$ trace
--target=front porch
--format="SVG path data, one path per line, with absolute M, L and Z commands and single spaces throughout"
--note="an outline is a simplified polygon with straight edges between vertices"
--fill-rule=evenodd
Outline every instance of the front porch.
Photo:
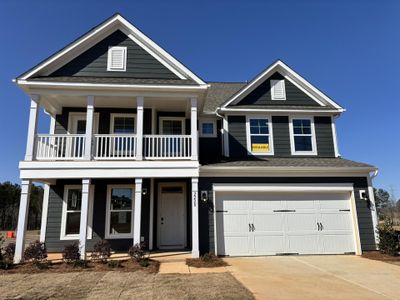
M 151 251 L 189 251 L 193 257 L 199 257 L 198 208 L 198 178 L 153 178 L 117 179 L 108 179 L 59 179 L 54 184 L 45 186 L 45 193 L 40 240 L 45 242 L 49 252 L 61 252 L 65 246 L 75 241 L 79 243 L 81 258 L 86 259 L 87 253 L 92 251 L 93 246 L 97 241 L 104 239 L 109 241 L 113 250 L 118 253 L 126 253 L 133 244 L 144 243 L 146 248 Z M 28 205 L 30 181 L 22 181 L 22 193 L 17 232 L 15 262 L 22 261 L 25 242 L 26 217 Z

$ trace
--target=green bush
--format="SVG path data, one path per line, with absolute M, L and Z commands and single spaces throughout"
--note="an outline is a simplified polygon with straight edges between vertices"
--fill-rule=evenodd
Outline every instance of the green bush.
M 103 263 L 107 263 L 108 258 L 111 256 L 111 247 L 108 241 L 106 240 L 100 240 L 94 245 L 92 255 L 91 253 L 91 258 L 96 261 L 102 262 Z
M 62 255 L 64 262 L 69 263 L 73 263 L 78 260 L 80 259 L 79 243 L 75 242 L 74 243 L 67 245 L 64 248 Z
M 128 250 L 128 254 L 131 258 L 133 260 L 140 263 L 141 261 L 145 259 L 145 255 L 146 255 L 144 248 L 145 250 L 145 244 L 143 243 L 138 243 L 134 245 Z
M 30 261 L 32 262 L 40 268 L 42 264 L 47 266 L 47 249 L 45 243 L 41 242 L 37 240 L 37 241 L 30 243 L 28 247 L 25 249 L 24 254 L 24 260 L 26 261 Z
M 108 261 L 108 267 L 111 268 L 120 268 L 122 267 L 121 262 L 120 260 L 112 260 Z
M 400 251 L 400 243 L 398 234 L 395 230 L 393 226 L 393 221 L 391 218 L 387 217 L 382 224 L 378 225 L 379 241 L 379 248 L 382 253 L 394 256 L 398 255 Z
M 87 268 L 88 266 L 88 260 L 83 260 L 79 259 L 77 260 L 76 260 L 72 262 L 72 266 L 75 268 Z

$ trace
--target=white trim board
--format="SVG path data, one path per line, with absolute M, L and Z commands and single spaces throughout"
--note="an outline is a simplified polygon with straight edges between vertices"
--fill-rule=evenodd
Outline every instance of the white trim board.
M 270 66 L 260 74 L 247 85 L 225 102 L 220 108 L 226 108 L 228 105 L 237 103 L 241 100 L 251 92 L 261 83 L 271 76 L 274 72 L 278 72 L 291 82 L 297 87 L 322 106 L 332 106 L 338 111 L 343 111 L 342 107 L 320 91 L 312 85 L 292 69 L 280 60 L 278 60 Z
M 272 116 L 268 115 L 248 115 L 250 116 L 246 116 L 246 135 L 247 149 L 248 155 L 261 156 L 267 156 L 274 155 L 274 148 L 273 131 Z M 251 150 L 251 143 L 250 124 L 250 119 L 267 119 L 268 121 L 268 130 L 269 144 L 270 150 L 267 152 L 259 152 L 261 153 L 253 152 Z M 260 136 L 262 136 L 261 133 Z
M 306 116 L 290 116 L 289 119 L 289 131 L 290 139 L 291 153 L 292 155 L 307 156 L 317 156 L 318 154 L 316 136 L 315 128 L 314 117 Z M 296 151 L 295 147 L 294 134 L 293 119 L 299 119 L 310 120 L 311 126 L 311 138 L 312 150 L 310 151 Z

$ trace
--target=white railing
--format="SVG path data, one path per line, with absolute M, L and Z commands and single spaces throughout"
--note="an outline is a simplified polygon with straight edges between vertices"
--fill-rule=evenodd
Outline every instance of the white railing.
M 128 134 L 95 134 L 94 137 L 94 158 L 100 160 L 105 159 L 103 160 L 110 159 L 110 160 L 117 159 L 135 159 L 136 157 L 137 138 L 136 135 Z
M 191 135 L 144 135 L 143 151 L 143 155 L 145 159 L 191 159 Z
M 81 159 L 84 157 L 85 149 L 85 135 L 79 134 L 37 134 L 36 137 L 36 160 L 70 160 Z

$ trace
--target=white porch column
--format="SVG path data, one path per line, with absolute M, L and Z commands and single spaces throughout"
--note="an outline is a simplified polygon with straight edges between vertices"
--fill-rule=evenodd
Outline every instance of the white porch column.
M 87 108 L 86 121 L 85 142 L 85 151 L 84 156 L 85 160 L 91 160 L 92 152 L 93 129 L 94 119 L 94 105 L 95 99 L 94 101 L 94 96 L 87 96 Z
M 141 242 L 141 214 L 142 194 L 142 178 L 136 178 L 135 181 L 135 193 L 134 214 L 134 228 L 133 245 L 137 244 Z
M 143 158 L 143 113 L 144 97 L 142 96 L 138 96 L 137 99 L 137 116 L 136 137 L 137 137 L 136 158 L 138 160 L 142 160 Z
M 192 257 L 199 257 L 199 221 L 198 194 L 198 178 L 192 178 L 192 193 L 191 191 L 192 197 L 191 201 L 192 203 Z
M 369 198 L 371 205 L 371 209 L 370 207 L 371 212 L 372 220 L 374 231 L 374 235 L 376 246 L 376 248 L 378 248 L 379 240 L 379 235 L 377 231 L 378 221 L 377 209 L 376 206 L 375 199 L 372 182 L 371 176 L 368 174 L 367 180 L 368 182 L 368 186 Z
M 86 260 L 86 246 L 88 227 L 88 220 L 89 202 L 89 198 L 90 184 L 91 180 L 89 179 L 82 179 L 82 189 L 81 210 L 80 223 L 79 240 L 79 244 L 80 256 L 82 260 Z
M 25 235 L 27 227 L 28 216 L 29 206 L 30 195 L 31 181 L 29 180 L 22 180 L 21 185 L 21 191 L 18 221 L 16 239 L 16 243 L 14 259 L 14 263 L 20 263 L 23 258 L 25 242 Z
M 198 141 L 197 122 L 197 99 L 198 98 L 195 97 L 191 98 L 191 149 L 192 151 L 191 160 L 198 160 Z
M 27 161 L 31 161 L 34 159 L 35 149 L 35 140 L 37 131 L 38 111 L 40 99 L 39 95 L 31 95 L 31 102 L 30 107 L 29 120 L 27 138 L 26 152 L 25 159 Z

